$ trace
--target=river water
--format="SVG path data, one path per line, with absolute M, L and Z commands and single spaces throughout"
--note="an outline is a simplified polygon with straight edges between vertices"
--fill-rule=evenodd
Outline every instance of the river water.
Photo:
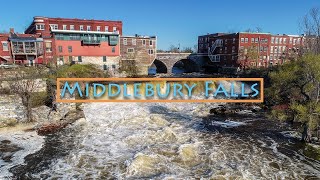
M 25 163 L 10 169 L 14 176 L 35 179 L 169 179 L 192 179 L 196 178 L 209 179 L 318 179 L 320 175 L 320 162 L 304 155 L 304 145 L 294 138 L 288 136 L 292 130 L 285 125 L 266 119 L 258 114 L 253 114 L 248 111 L 243 111 L 235 116 L 221 117 L 207 115 L 210 109 L 218 104 L 173 103 L 93 103 L 85 105 L 84 110 L 86 117 L 86 121 L 80 121 L 59 133 L 46 138 L 44 147 L 37 153 L 27 156 Z

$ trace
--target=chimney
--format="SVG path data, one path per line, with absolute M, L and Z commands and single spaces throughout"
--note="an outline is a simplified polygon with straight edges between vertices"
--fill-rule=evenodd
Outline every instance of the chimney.
M 10 33 L 14 34 L 12 33 L 14 33 L 14 28 L 10 28 Z

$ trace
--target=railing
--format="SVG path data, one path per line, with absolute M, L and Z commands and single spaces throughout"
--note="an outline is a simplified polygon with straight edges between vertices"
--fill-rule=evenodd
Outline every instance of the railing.
M 208 55 L 211 61 L 214 62 L 220 62 L 220 55 L 214 55 L 214 52 L 217 47 L 222 47 L 222 40 L 218 39 L 211 45 L 213 46 L 209 47 L 208 48 Z
M 82 42 L 84 44 L 94 44 L 92 45 L 96 44 L 100 44 L 102 42 L 99 40 L 93 40 L 87 39 L 83 39 Z

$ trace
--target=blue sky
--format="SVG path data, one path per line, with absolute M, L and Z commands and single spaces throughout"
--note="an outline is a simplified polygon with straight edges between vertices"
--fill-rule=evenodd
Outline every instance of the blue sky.
M 136 34 L 147 35 L 154 35 L 158 36 L 158 49 L 166 49 L 171 45 L 176 45 L 180 44 L 181 48 L 186 47 L 192 47 L 197 44 L 197 36 L 209 33 L 219 32 L 242 31 L 249 28 L 261 27 L 264 32 L 294 34 L 301 33 L 299 27 L 299 22 L 304 15 L 313 7 L 320 7 L 320 0 L 267 0 L 263 1 L 251 0 L 242 1 L 228 0 L 205 0 L 160 0 L 156 1 L 146 0 L 93 0 L 89 1 L 61 0 L 47 1 L 41 0 L 35 0 L 31 1 L 19 1 L 13 9 L 10 5 L 1 9 L 0 20 L 0 31 L 8 30 L 10 27 L 14 27 L 17 32 L 22 32 L 29 24 L 34 16 L 64 17 L 73 18 L 123 20 L 123 31 L 124 35 L 132 35 Z

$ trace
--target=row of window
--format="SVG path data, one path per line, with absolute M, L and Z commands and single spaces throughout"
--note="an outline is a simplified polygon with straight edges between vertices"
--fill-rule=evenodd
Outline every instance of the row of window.
M 58 46 L 58 52 L 61 53 L 63 52 L 63 47 L 62 46 Z M 72 46 L 68 46 L 68 53 L 72 53 Z M 112 53 L 115 53 L 116 49 L 115 51 L 115 47 L 112 47 L 112 51 L 111 49 Z M 46 52 L 51 52 L 52 48 L 50 46 L 50 49 L 47 50 L 50 50 Z
M 274 44 L 287 44 L 287 38 L 277 37 L 271 37 L 271 43 Z M 290 37 L 289 40 L 289 44 L 293 44 L 294 45 L 298 44 L 298 46 L 301 42 L 301 39 L 300 38 L 296 38 Z
M 123 45 L 128 45 L 128 39 L 127 38 L 123 38 Z M 132 45 L 136 45 L 136 39 L 132 38 L 131 41 L 131 43 Z M 153 40 L 149 40 L 149 44 L 151 47 L 154 43 L 153 42 Z M 146 46 L 144 45 L 146 45 L 146 41 L 144 38 L 142 41 L 142 45 Z
M 82 62 L 82 56 L 77 56 L 77 60 L 78 62 Z M 102 58 L 103 62 L 107 62 L 107 56 L 102 56 Z M 64 56 L 59 56 L 58 60 L 60 61 L 64 61 Z M 72 62 L 73 60 L 73 56 L 69 56 L 69 62 Z
M 248 43 L 249 42 L 249 38 L 242 38 L 240 39 L 241 43 Z M 259 38 L 251 38 L 251 43 L 259 43 Z M 268 39 L 266 38 L 260 38 L 260 43 L 268 43 Z
M 134 48 L 128 48 L 127 51 L 129 53 L 134 53 L 135 52 Z M 148 53 L 149 55 L 153 55 L 154 54 L 154 50 L 152 49 L 148 49 Z
M 109 32 L 109 26 L 104 26 L 104 29 L 100 26 L 96 26 L 96 29 L 94 29 L 89 25 L 86 26 L 86 31 L 102 31 Z M 69 25 L 69 27 L 66 25 L 62 25 L 62 30 L 76 30 L 75 27 L 75 25 Z M 36 24 L 36 30 L 45 30 L 45 24 Z M 57 30 L 59 29 L 59 25 L 57 24 L 50 24 L 50 28 L 53 30 Z M 80 31 L 85 31 L 85 27 L 84 25 L 80 25 L 79 28 Z M 112 30 L 114 32 L 116 32 L 118 30 L 117 27 L 113 27 Z
M 226 61 L 227 60 L 227 56 L 225 55 L 217 55 L 213 56 L 213 62 L 220 62 L 220 60 L 222 60 Z M 237 56 L 231 56 L 231 60 L 234 61 L 238 60 L 237 59 Z

